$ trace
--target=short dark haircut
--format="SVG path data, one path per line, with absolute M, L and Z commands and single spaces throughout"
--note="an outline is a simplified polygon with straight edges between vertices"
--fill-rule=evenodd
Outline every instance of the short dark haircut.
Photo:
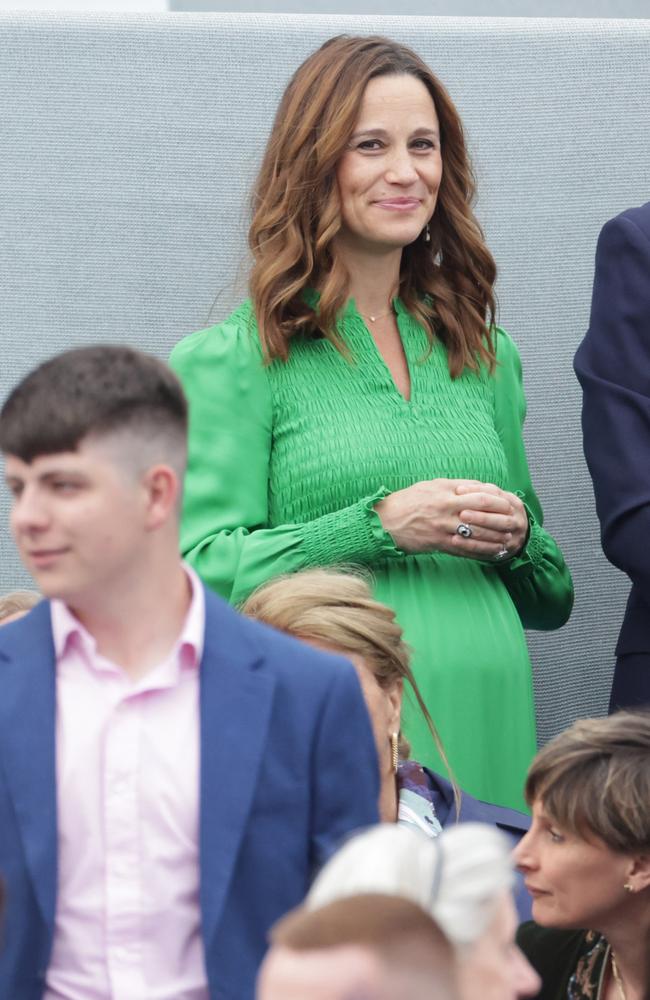
M 531 806 L 538 799 L 551 821 L 585 840 L 600 839 L 612 851 L 627 854 L 644 853 L 650 850 L 650 711 L 621 711 L 605 718 L 578 720 L 539 751 L 530 767 L 525 787 L 526 802 Z
M 166 365 L 154 357 L 125 346 L 96 345 L 66 351 L 43 363 L 26 376 L 10 394 L 0 412 L 0 450 L 29 463 L 38 456 L 77 450 L 84 438 L 126 430 L 140 436 L 163 437 L 184 448 L 187 435 L 187 403 L 180 382 Z

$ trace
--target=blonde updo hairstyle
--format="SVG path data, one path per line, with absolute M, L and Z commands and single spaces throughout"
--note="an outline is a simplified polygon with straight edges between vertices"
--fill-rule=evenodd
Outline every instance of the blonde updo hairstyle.
M 437 729 L 420 692 L 410 667 L 410 651 L 403 639 L 403 633 L 392 609 L 375 599 L 366 580 L 358 573 L 318 568 L 278 577 L 258 588 L 241 607 L 243 613 L 306 642 L 313 642 L 341 653 L 359 655 L 372 672 L 378 685 L 385 690 L 400 682 L 408 682 L 452 782 L 458 812 L 460 805 L 460 794 L 453 776 Z M 401 760 L 409 759 L 410 745 L 400 732 L 399 752 Z
M 17 590 L 0 597 L 0 624 L 4 621 L 18 615 L 25 614 L 33 608 L 42 599 L 40 594 L 36 592 L 27 590 Z

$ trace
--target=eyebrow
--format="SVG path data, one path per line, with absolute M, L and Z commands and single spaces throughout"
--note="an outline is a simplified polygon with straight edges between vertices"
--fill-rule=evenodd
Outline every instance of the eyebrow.
M 52 479 L 60 477 L 79 478 L 83 479 L 87 477 L 86 472 L 82 470 L 63 466 L 58 466 L 52 469 L 43 472 L 38 476 L 38 480 L 42 482 L 46 482 Z
M 357 139 L 363 136 L 387 138 L 389 134 L 384 128 L 369 128 L 357 131 L 351 136 L 351 140 Z M 439 138 L 439 130 L 426 127 L 416 128 L 411 134 L 411 137 L 432 137 Z
M 81 470 L 66 469 L 64 466 L 58 466 L 53 469 L 42 472 L 37 477 L 37 482 L 47 482 L 55 478 L 62 476 L 78 478 L 85 478 L 85 473 Z M 24 478 L 17 474 L 13 474 L 9 475 L 5 474 L 5 482 L 10 486 L 12 483 L 19 484 L 24 482 Z

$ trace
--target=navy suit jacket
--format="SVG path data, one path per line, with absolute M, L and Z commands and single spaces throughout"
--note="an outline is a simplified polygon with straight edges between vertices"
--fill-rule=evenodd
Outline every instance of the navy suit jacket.
M 607 222 L 598 239 L 590 325 L 575 357 L 575 369 L 583 390 L 583 431 L 585 455 L 593 481 L 604 551 L 609 560 L 631 578 L 632 587 L 616 651 L 619 655 L 650 652 L 650 427 L 650 201 Z M 631 692 L 633 701 L 650 700 L 650 668 L 645 681 L 645 691 Z
M 317 651 L 236 614 L 227 604 L 206 590 L 206 632 L 200 676 L 201 758 L 200 797 L 200 904 L 206 965 L 212 1000 L 253 1000 L 256 971 L 264 954 L 267 930 L 276 919 L 303 900 L 313 872 L 351 830 L 377 821 L 378 780 L 376 750 L 355 669 L 345 660 Z M 0 872 L 6 887 L 6 912 L 0 940 L 0 1000 L 41 1000 L 52 943 L 57 891 L 57 805 L 55 781 L 55 663 L 48 602 L 41 603 L 25 618 L 0 629 Z

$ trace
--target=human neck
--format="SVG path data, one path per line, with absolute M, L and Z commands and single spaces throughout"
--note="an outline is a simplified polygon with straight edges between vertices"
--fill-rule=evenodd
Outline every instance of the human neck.
M 358 312 L 364 316 L 378 316 L 390 310 L 392 301 L 399 289 L 400 266 L 402 249 L 392 249 L 382 252 L 366 253 L 343 243 L 337 245 L 337 251 L 345 267 L 349 277 L 348 294 L 354 299 Z
M 189 579 L 175 550 L 146 564 L 140 563 L 131 575 L 121 577 L 114 587 L 106 586 L 96 593 L 87 592 L 78 600 L 69 601 L 70 609 L 95 640 L 98 653 L 121 667 L 132 681 L 136 681 L 164 660 L 172 648 L 180 632 L 191 601 L 191 588 Z
M 650 912 L 647 899 L 645 905 L 645 912 L 636 912 L 623 918 L 617 918 L 612 924 L 611 928 L 603 932 L 611 947 L 625 991 L 626 1000 L 645 1000 L 648 996 L 648 984 L 650 980 Z

